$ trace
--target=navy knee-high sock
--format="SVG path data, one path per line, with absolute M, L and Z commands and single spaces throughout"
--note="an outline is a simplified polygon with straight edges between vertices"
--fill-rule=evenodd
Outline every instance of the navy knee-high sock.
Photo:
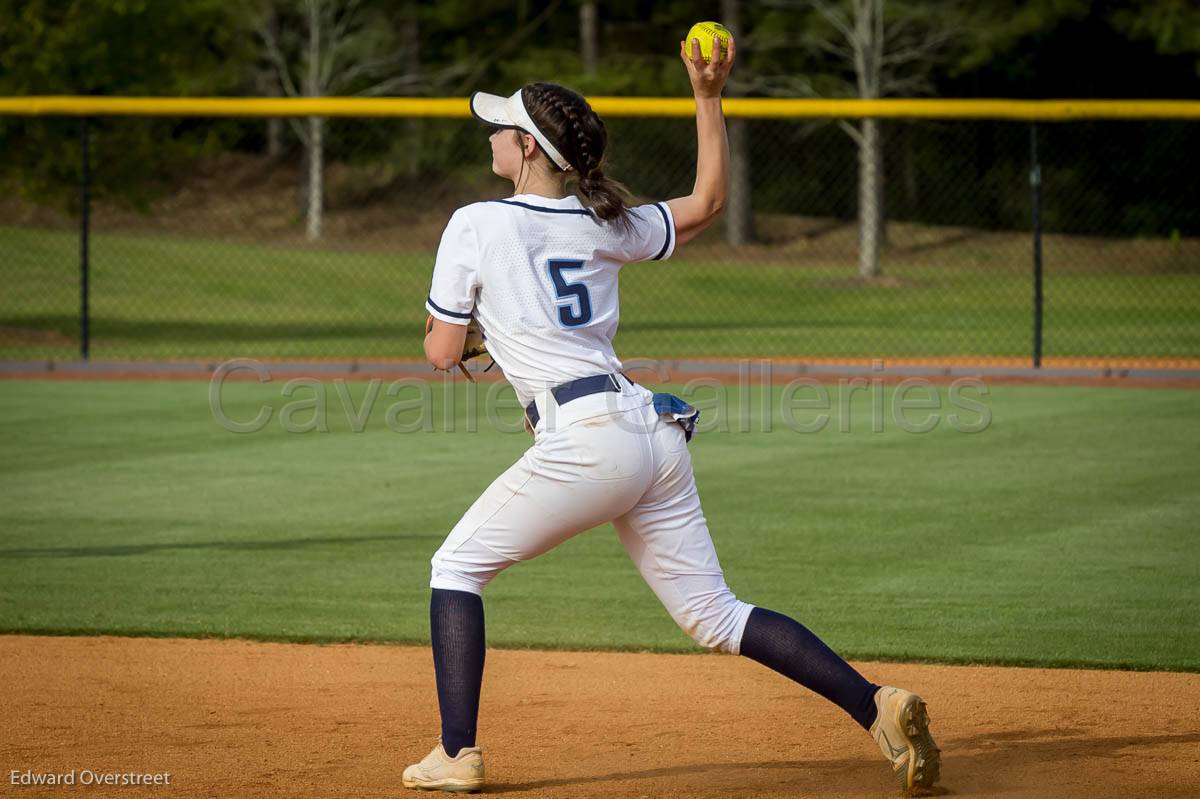
M 804 626 L 789 617 L 756 606 L 750 614 L 741 642 L 740 653 L 788 677 L 841 707 L 865 729 L 869 729 L 876 716 L 874 696 L 879 687 L 869 682 Z
M 454 758 L 462 748 L 475 746 L 478 714 L 485 654 L 484 613 L 481 597 L 469 592 L 433 589 L 430 608 L 431 636 L 442 729 L 441 740 L 447 755 Z

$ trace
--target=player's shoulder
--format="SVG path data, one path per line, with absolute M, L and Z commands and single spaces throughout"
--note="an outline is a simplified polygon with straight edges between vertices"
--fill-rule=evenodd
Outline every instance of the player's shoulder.
M 505 199 L 488 199 L 470 203 L 455 209 L 450 218 L 450 224 L 456 226 L 469 226 L 477 230 L 490 229 L 514 216 L 521 214 L 521 204 Z
M 629 223 L 629 230 L 636 236 L 647 236 L 654 237 L 661 236 L 665 230 L 668 234 L 673 230 L 674 222 L 670 211 L 665 201 L 654 201 L 636 205 L 628 209 Z
M 662 218 L 665 212 L 665 201 L 651 201 L 633 205 L 627 209 L 630 215 L 640 220 L 645 219 L 655 219 Z
M 450 217 L 450 224 L 474 223 L 488 214 L 490 210 L 488 207 L 490 201 L 477 201 L 460 207 L 454 210 Z
M 495 231 L 517 224 L 523 229 L 530 223 L 554 226 L 560 222 L 572 220 L 585 220 L 615 235 L 622 236 L 627 234 L 630 228 L 643 229 L 668 223 L 670 218 L 664 202 L 647 202 L 627 207 L 627 220 L 602 220 L 575 196 L 549 200 L 535 197 L 519 195 L 515 197 L 481 200 L 458 207 L 451 215 L 448 227 L 457 228 L 469 227 L 478 232 Z

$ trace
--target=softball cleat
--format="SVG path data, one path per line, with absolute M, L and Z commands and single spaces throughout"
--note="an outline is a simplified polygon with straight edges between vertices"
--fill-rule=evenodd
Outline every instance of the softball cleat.
M 433 751 L 419 763 L 407 767 L 403 773 L 402 782 L 404 787 L 410 789 L 469 793 L 481 790 L 484 785 L 484 768 L 481 748 L 476 747 L 464 748 L 453 758 L 449 758 L 440 741 Z
M 929 732 L 928 725 L 929 721 L 925 702 L 917 695 L 899 688 L 883 686 L 875 694 L 877 717 L 869 732 L 892 765 L 904 795 L 920 795 L 932 787 L 939 777 L 940 763 L 940 751 Z

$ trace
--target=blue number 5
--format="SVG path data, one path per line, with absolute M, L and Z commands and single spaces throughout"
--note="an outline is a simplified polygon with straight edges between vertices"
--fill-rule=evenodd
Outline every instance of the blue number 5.
M 592 310 L 587 287 L 581 283 L 568 283 L 562 275 L 563 270 L 583 268 L 585 262 L 578 260 L 569 260 L 551 259 L 549 263 L 549 268 L 558 298 L 567 302 L 558 304 L 558 314 L 561 324 L 566 327 L 580 326 L 588 323 L 592 317 Z

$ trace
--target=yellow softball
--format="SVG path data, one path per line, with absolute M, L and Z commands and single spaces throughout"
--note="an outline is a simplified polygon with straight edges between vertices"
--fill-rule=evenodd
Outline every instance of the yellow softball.
M 693 51 L 692 44 L 693 39 L 699 40 L 699 47 L 701 55 L 704 61 L 709 62 L 712 58 L 712 50 L 714 37 L 718 38 L 722 59 L 726 56 L 732 35 L 729 30 L 719 23 L 710 21 L 696 23 L 691 27 L 685 40 L 685 51 L 690 56 Z

